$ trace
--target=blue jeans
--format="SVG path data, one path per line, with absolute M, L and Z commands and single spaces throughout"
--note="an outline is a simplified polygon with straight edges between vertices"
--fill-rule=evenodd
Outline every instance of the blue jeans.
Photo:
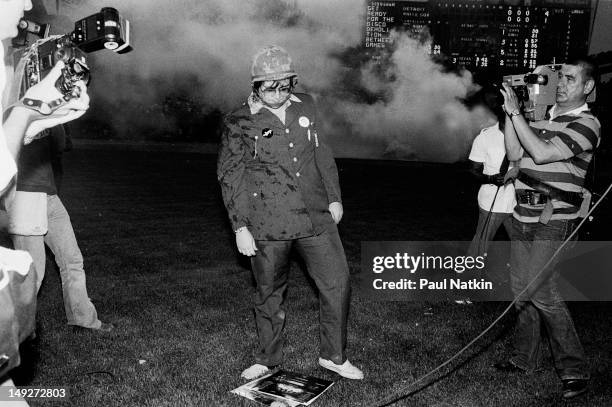
M 548 337 L 557 373 L 561 379 L 589 379 L 589 374 L 584 352 L 568 310 L 557 288 L 557 274 L 554 268 L 558 262 L 558 255 L 546 269 L 520 298 L 516 305 L 518 319 L 514 341 L 514 351 L 511 360 L 515 365 L 528 371 L 536 370 L 539 364 L 541 341 L 541 327 L 543 326 Z M 511 259 L 511 282 L 513 294 L 517 296 L 529 283 L 550 259 L 554 253 L 575 228 L 576 220 L 553 220 L 544 225 L 540 223 L 523 223 L 513 218 L 512 226 Z
M 257 363 L 269 366 L 277 365 L 282 362 L 283 332 L 286 316 L 283 305 L 285 300 L 288 280 L 290 249 L 294 246 L 305 262 L 308 272 L 313 279 L 319 291 L 320 357 L 330 360 L 337 364 L 346 362 L 347 322 L 350 294 L 349 269 L 336 226 L 334 225 L 320 235 L 284 241 L 255 241 L 258 249 L 256 256 L 251 258 L 252 267 L 257 286 L 254 298 L 255 318 L 259 341 L 259 349 L 255 358 Z
M 15 249 L 28 251 L 33 259 L 37 277 L 37 292 L 40 287 L 44 278 L 46 262 L 45 243 L 50 249 L 54 255 L 59 268 L 66 316 L 68 324 L 97 329 L 101 326 L 101 322 L 98 318 L 96 310 L 87 293 L 85 273 L 83 267 L 83 258 L 76 239 L 68 213 L 57 195 L 48 195 L 47 200 L 48 234 L 42 236 L 11 235 Z

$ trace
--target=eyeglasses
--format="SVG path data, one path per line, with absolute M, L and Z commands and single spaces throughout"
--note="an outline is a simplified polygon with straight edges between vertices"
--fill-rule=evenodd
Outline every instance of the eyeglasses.
M 288 86 L 283 86 L 274 88 L 270 88 L 260 89 L 260 93 L 261 92 L 268 96 L 281 95 L 286 95 L 290 93 L 291 91 L 291 86 L 287 85 Z

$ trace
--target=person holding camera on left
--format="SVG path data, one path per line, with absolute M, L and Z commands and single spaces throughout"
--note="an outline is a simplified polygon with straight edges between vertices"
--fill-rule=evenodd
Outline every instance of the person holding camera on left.
M 84 83 L 77 84 L 80 89 L 80 96 L 69 101 L 62 100 L 62 95 L 55 87 L 55 82 L 61 73 L 64 64 L 58 63 L 44 79 L 30 88 L 19 102 L 5 110 L 0 99 L 0 110 L 3 114 L 0 129 L 0 207 L 10 203 L 17 169 L 16 162 L 23 144 L 45 129 L 73 120 L 83 115 L 89 107 L 89 97 Z M 0 386 L 13 386 L 12 380 L 8 376 L 8 371 L 19 364 L 18 347 L 18 342 L 32 333 L 34 324 L 24 323 L 20 319 L 34 319 L 36 297 L 34 287 L 25 287 L 36 284 L 32 269 L 32 260 L 29 254 L 0 247 L 0 307 L 3 311 L 0 323 L 0 333 L 2 337 L 0 344 L 0 354 L 9 358 L 0 368 Z M 5 54 L 3 41 L 16 36 L 18 24 L 24 13 L 32 8 L 31 0 L 0 0 L 0 52 L 4 61 Z M 12 297 L 8 290 L 11 285 L 23 299 L 23 293 L 29 290 L 34 294 L 29 298 L 30 304 L 18 310 L 4 301 L 11 301 Z M 7 77 L 4 62 L 0 66 L 0 94 L 4 93 Z M 22 285 L 10 280 L 10 275 L 23 275 Z M 21 400 L 10 404 L 16 406 L 28 406 L 27 402 Z M 32 101 L 38 109 L 29 108 L 28 101 Z M 18 336 L 12 336 L 17 334 L 13 328 L 18 327 Z M 14 310 L 12 316 L 8 310 Z
M 89 97 L 86 90 L 85 84 L 81 82 L 77 84 L 81 90 L 80 96 L 69 101 L 61 101 L 63 94 L 53 86 L 59 77 L 64 66 L 63 62 L 59 62 L 41 82 L 29 89 L 19 103 L 12 106 L 2 107 L 3 118 L 2 125 L 3 133 L 0 140 L 1 158 L 0 163 L 0 193 L 4 194 L 10 181 L 14 177 L 16 170 L 15 160 L 19 154 L 24 143 L 24 139 L 28 141 L 43 130 L 74 120 L 82 116 L 89 107 Z M 17 35 L 18 31 L 17 27 L 24 12 L 32 8 L 31 0 L 0 0 L 0 42 L 11 39 Z M 4 63 L 0 65 L 0 91 L 4 93 L 7 75 Z M 5 59 L 4 43 L 0 43 L 0 52 Z M 24 101 L 33 101 L 35 108 L 28 106 Z
M 56 154 L 61 154 L 56 144 L 63 145 L 66 136 L 64 127 L 60 125 L 47 130 L 51 134 L 44 138 L 35 140 L 23 148 L 18 163 L 19 177 L 16 183 L 16 199 L 8 210 L 9 218 L 9 231 L 15 249 L 26 251 L 32 255 L 36 272 L 36 287 L 38 292 L 44 279 L 46 262 L 45 245 L 50 249 L 59 268 L 67 323 L 77 327 L 91 329 L 97 332 L 108 332 L 113 329 L 113 325 L 99 320 L 95 306 L 88 297 L 83 257 L 78 244 L 69 215 L 59 195 L 59 185 L 53 170 L 53 159 Z
M 15 249 L 27 251 L 33 257 L 36 274 L 36 289 L 40 289 L 44 277 L 46 261 L 45 244 L 50 248 L 60 269 L 65 309 L 68 324 L 99 331 L 111 331 L 113 326 L 102 322 L 98 319 L 96 310 L 87 293 L 82 255 L 77 243 L 69 215 L 59 197 L 53 169 L 54 140 L 65 140 L 64 126 L 58 125 L 43 131 L 47 137 L 39 138 L 42 134 L 36 134 L 35 139 L 22 148 L 18 163 L 19 176 L 16 182 L 16 191 L 11 205 L 7 205 L 9 223 L 8 228 Z M 11 100 L 17 99 L 15 86 L 12 92 L 3 95 Z M 21 62 L 14 78 L 21 78 Z M 28 105 L 33 105 L 26 95 L 23 102 Z M 59 101 L 64 101 L 60 93 Z

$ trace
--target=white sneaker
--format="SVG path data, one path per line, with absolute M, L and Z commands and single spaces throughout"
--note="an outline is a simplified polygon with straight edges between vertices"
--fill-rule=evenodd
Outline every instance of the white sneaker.
M 259 364 L 255 364 L 246 369 L 241 373 L 241 377 L 247 380 L 253 380 L 269 372 L 270 370 L 267 366 Z
M 336 364 L 330 360 L 319 358 L 319 365 L 324 368 L 331 370 L 337 373 L 341 376 L 350 379 L 360 380 L 364 378 L 363 372 L 358 368 L 351 364 L 348 359 L 341 365 Z

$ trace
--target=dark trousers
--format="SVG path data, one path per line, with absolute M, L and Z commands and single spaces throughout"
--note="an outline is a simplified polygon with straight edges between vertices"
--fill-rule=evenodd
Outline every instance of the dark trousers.
M 503 224 L 509 237 L 511 233 L 512 223 L 512 213 L 500 213 L 487 211 L 479 207 L 479 217 L 476 231 L 472 241 L 468 250 L 468 255 L 473 257 L 482 256 L 488 251 L 489 245 L 493 239 L 499 227 Z
M 256 256 L 251 258 L 252 267 L 257 286 L 254 301 L 255 317 L 259 341 L 259 349 L 256 355 L 256 362 L 268 366 L 279 365 L 282 360 L 283 333 L 286 317 L 283 307 L 287 289 L 290 250 L 294 246 L 305 261 L 308 272 L 313 279 L 319 291 L 320 317 L 320 357 L 331 360 L 337 364 L 342 364 L 345 360 L 347 321 L 350 293 L 350 287 L 348 266 L 336 226 L 334 225 L 325 232 L 319 235 L 287 241 L 255 241 L 258 249 Z
M 585 355 L 568 310 L 557 288 L 557 274 L 554 269 L 558 261 L 557 256 L 537 280 L 516 304 L 518 319 L 514 341 L 514 351 L 511 361 L 518 366 L 529 371 L 536 369 L 539 362 L 541 342 L 541 327 L 543 326 L 548 337 L 557 373 L 561 379 L 585 379 L 589 377 Z M 576 225 L 576 221 L 558 220 L 550 221 L 545 225 L 538 223 L 524 223 L 513 218 L 511 253 L 511 282 L 514 295 L 518 295 L 544 266 L 566 238 L 570 235 Z

